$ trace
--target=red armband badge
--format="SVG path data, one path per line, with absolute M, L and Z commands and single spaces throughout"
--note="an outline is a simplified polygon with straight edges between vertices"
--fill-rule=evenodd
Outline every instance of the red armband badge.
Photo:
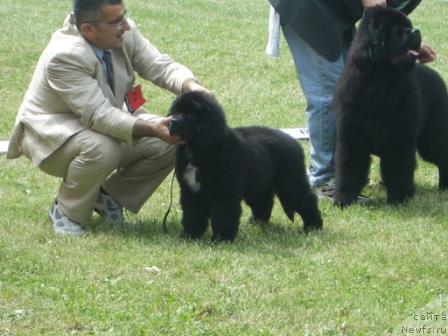
M 143 97 L 141 85 L 140 84 L 135 86 L 132 89 L 127 92 L 125 101 L 129 112 L 133 113 L 135 111 L 141 107 L 146 101 L 144 97 Z

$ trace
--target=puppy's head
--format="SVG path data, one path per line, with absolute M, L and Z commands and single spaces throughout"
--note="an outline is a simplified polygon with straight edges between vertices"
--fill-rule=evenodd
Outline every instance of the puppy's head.
M 349 61 L 352 62 L 362 70 L 367 70 L 380 67 L 387 68 L 395 68 L 407 70 L 413 67 L 418 56 L 421 43 L 421 36 L 419 30 L 413 28 L 412 24 L 406 15 L 394 9 L 381 7 L 377 7 L 367 10 L 362 20 L 349 53 Z
M 222 135 L 226 128 L 225 116 L 221 107 L 214 97 L 198 91 L 192 91 L 178 96 L 172 104 L 168 114 L 172 119 L 170 126 L 170 134 L 179 136 L 189 144 L 206 144 L 212 142 L 212 140 Z

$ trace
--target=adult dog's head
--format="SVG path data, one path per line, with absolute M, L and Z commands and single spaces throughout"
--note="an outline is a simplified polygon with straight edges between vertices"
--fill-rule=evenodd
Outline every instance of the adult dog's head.
M 367 10 L 361 22 L 349 53 L 349 62 L 357 67 L 364 72 L 380 68 L 391 69 L 408 70 L 413 67 L 418 56 L 421 43 L 421 38 L 419 30 L 413 28 L 412 24 L 406 15 L 397 10 L 381 7 L 377 7 Z
M 195 146 L 199 145 L 203 146 L 212 143 L 221 138 L 227 129 L 225 115 L 222 108 L 213 96 L 197 91 L 192 91 L 178 96 L 173 103 L 168 114 L 172 119 L 170 126 L 170 134 L 180 136 L 187 144 Z

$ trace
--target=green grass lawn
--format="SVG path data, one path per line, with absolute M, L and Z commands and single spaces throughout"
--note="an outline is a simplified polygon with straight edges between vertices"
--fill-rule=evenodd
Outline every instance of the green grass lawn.
M 393 333 L 403 335 L 404 322 L 448 290 L 448 193 L 437 192 L 437 170 L 420 160 L 416 174 L 417 196 L 405 205 L 394 207 L 385 204 L 385 192 L 379 183 L 377 159 L 372 163 L 371 182 L 364 192 L 373 199 L 367 207 L 355 206 L 342 211 L 325 202 L 319 203 L 325 224 L 322 232 L 306 236 L 300 230 L 301 222 L 290 223 L 277 203 L 270 226 L 264 227 L 246 225 L 249 210 L 245 207 L 239 236 L 233 244 L 208 245 L 210 234 L 197 243 L 179 240 L 181 211 L 178 202 L 178 187 L 174 188 L 174 206 L 169 218 L 169 234 L 163 233 L 161 221 L 169 203 L 169 182 L 165 183 L 137 215 L 128 215 L 129 223 L 122 227 L 109 227 L 94 215 L 87 237 L 69 238 L 54 235 L 46 213 L 57 192 L 59 181 L 40 172 L 26 159 L 10 161 L 0 156 L 0 335 L 342 335 L 381 335 Z M 202 82 L 214 92 L 224 107 L 231 126 L 260 125 L 285 128 L 305 126 L 304 102 L 285 42 L 281 40 L 281 57 L 276 61 L 264 55 L 267 32 L 268 3 L 260 0 L 127 0 L 128 9 L 142 32 L 160 49 L 191 68 Z M 60 27 L 72 3 L 67 0 L 0 0 L 0 98 L 2 109 L 0 116 L 0 140 L 6 140 L 37 60 L 53 31 Z M 439 59 L 433 65 L 448 82 L 448 0 L 425 0 L 412 15 L 425 40 L 439 52 Z M 143 82 L 148 110 L 165 114 L 174 96 Z M 431 326 L 435 321 L 414 321 L 415 326 Z M 440 303 L 430 308 L 434 314 L 443 312 Z M 448 329 L 446 319 L 440 333 Z

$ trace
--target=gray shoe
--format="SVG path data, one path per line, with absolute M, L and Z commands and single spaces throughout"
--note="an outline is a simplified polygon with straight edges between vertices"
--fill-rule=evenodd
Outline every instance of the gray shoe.
M 325 199 L 333 201 L 333 198 L 335 190 L 335 179 L 331 178 L 319 187 L 315 187 L 314 190 L 315 194 L 317 195 L 319 199 Z M 367 196 L 363 195 L 358 195 L 355 203 L 358 204 L 364 205 L 368 204 L 370 200 Z
M 335 180 L 334 178 L 330 178 L 330 179 L 321 185 L 317 187 L 314 188 L 314 191 L 316 195 L 317 195 L 319 199 L 328 199 L 332 200 L 335 190 Z
M 48 213 L 49 218 L 53 225 L 54 232 L 58 234 L 65 235 L 79 236 L 85 234 L 86 232 L 80 225 L 74 222 L 64 215 L 59 206 L 56 200 L 51 206 Z
M 124 221 L 123 211 L 123 207 L 109 195 L 101 191 L 99 191 L 98 195 L 94 209 L 99 215 L 103 217 L 106 223 L 115 224 L 122 224 Z

